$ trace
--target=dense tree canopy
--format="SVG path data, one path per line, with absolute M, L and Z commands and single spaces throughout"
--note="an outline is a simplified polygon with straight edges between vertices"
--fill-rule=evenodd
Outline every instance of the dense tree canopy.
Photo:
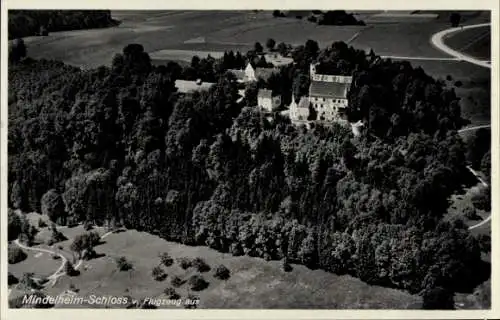
M 116 21 L 111 18 L 111 12 L 108 10 L 9 10 L 8 15 L 8 35 L 9 39 L 31 36 L 38 34 L 44 35 L 48 32 L 108 27 L 117 23 Z
M 256 108 L 237 103 L 237 85 L 230 73 L 221 72 L 214 80 L 216 84 L 208 90 L 182 96 L 175 91 L 174 82 L 181 74 L 176 66 L 153 67 L 141 45 L 129 45 L 113 60 L 113 67 L 83 71 L 58 62 L 25 60 L 9 67 L 9 175 L 10 205 L 27 210 L 46 210 L 70 221 L 114 224 L 156 233 L 167 239 L 184 243 L 206 245 L 221 251 L 299 263 L 341 274 L 349 273 L 367 282 L 406 289 L 412 292 L 428 291 L 431 302 L 434 287 L 452 291 L 473 288 L 482 272 L 479 243 L 460 221 L 442 222 L 449 196 L 462 185 L 466 151 L 456 131 L 461 126 L 460 107 L 454 92 L 407 63 L 375 60 L 338 42 L 321 52 L 312 40 L 296 50 L 294 57 L 299 64 L 284 67 L 264 85 L 292 96 L 292 87 L 303 88 L 302 80 L 312 60 L 354 73 L 354 83 L 349 98 L 354 110 L 351 117 L 366 118 L 369 134 L 356 138 L 343 125 L 315 126 L 309 130 L 295 126 L 277 113 L 268 119 Z M 193 59 L 192 64 L 200 72 L 203 59 Z M 13 216 L 9 231 L 19 229 Z M 64 215 L 59 206 L 61 197 L 64 204 Z M 229 52 L 224 62 L 231 67 Z

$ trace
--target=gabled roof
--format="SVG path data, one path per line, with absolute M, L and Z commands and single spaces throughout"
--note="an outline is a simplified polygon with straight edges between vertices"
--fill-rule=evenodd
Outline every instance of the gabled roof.
M 347 98 L 347 93 L 350 87 L 350 84 L 346 83 L 331 82 L 315 81 L 311 81 L 309 93 L 310 96 L 315 97 L 334 98 L 343 99 Z

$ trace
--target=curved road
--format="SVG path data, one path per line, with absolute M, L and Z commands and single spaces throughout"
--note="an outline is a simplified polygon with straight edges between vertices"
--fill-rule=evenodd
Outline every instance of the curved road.
M 489 62 L 476 59 L 470 56 L 464 54 L 451 48 L 444 43 L 444 36 L 463 30 L 482 27 L 491 26 L 491 23 L 484 23 L 480 24 L 471 25 L 460 27 L 446 29 L 436 33 L 431 38 L 431 42 L 435 47 L 444 52 L 462 61 L 464 61 L 483 67 L 488 68 L 492 68 Z
M 436 33 L 431 38 L 431 43 L 438 49 L 462 61 L 464 61 L 483 67 L 487 68 L 491 68 L 491 66 L 488 62 L 479 60 L 472 57 L 466 55 L 451 48 L 444 43 L 444 37 L 449 34 L 463 30 L 482 27 L 491 26 L 491 23 L 484 23 L 482 24 L 478 24 L 446 29 Z M 484 128 L 490 128 L 492 125 L 479 125 L 477 126 L 469 127 L 458 131 L 459 133 Z M 484 220 L 476 224 L 469 227 L 469 231 L 470 230 L 477 228 L 487 223 L 491 220 L 491 211 L 490 215 Z M 483 186 L 488 187 L 488 185 L 471 167 L 467 166 L 467 169 L 480 181 Z

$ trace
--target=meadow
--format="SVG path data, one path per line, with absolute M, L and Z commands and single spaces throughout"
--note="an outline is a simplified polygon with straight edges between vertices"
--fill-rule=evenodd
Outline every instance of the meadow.
M 80 268 L 80 275 L 73 277 L 64 276 L 59 278 L 55 286 L 46 288 L 45 292 L 52 295 L 57 295 L 67 290 L 71 285 L 77 288 L 79 296 L 102 295 L 130 296 L 137 299 L 148 297 L 167 298 L 163 292 L 170 284 L 172 277 L 178 276 L 186 281 L 191 275 L 200 274 L 192 268 L 184 270 L 176 263 L 169 267 L 163 267 L 168 277 L 163 281 L 155 281 L 151 274 L 152 268 L 160 264 L 159 253 L 168 252 L 174 260 L 183 257 L 193 258 L 200 257 L 210 265 L 212 270 L 201 274 L 210 284 L 205 290 L 197 292 L 190 290 L 187 283 L 176 289 L 177 293 L 184 298 L 191 292 L 200 297 L 200 308 L 333 308 L 363 309 L 394 308 L 403 309 L 420 307 L 421 297 L 398 290 L 368 285 L 350 276 L 339 276 L 319 270 L 311 270 L 301 265 L 294 265 L 291 272 L 283 272 L 280 261 L 266 261 L 262 259 L 245 256 L 235 257 L 204 247 L 192 247 L 166 241 L 153 235 L 133 230 L 129 230 L 124 232 L 113 234 L 104 239 L 102 244 L 96 247 L 96 252 L 105 256 L 84 262 Z M 220 280 L 213 277 L 213 270 L 222 263 L 231 271 L 231 277 L 227 280 Z M 133 265 L 133 269 L 128 271 L 118 271 L 114 260 L 122 255 Z M 60 229 L 68 238 L 81 233 L 84 229 L 80 226 L 75 228 L 64 228 Z M 68 243 L 64 242 L 59 244 L 66 248 Z M 32 266 L 37 269 L 38 263 Z M 10 266 L 14 270 L 18 266 Z

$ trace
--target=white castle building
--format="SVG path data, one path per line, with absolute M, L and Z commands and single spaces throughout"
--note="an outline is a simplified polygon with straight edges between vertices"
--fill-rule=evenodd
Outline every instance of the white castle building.
M 310 109 L 314 110 L 316 114 L 315 120 L 327 123 L 335 122 L 350 125 L 347 120 L 346 113 L 348 106 L 348 100 L 347 96 L 352 83 L 352 76 L 330 75 L 316 74 L 316 64 L 311 64 L 310 69 L 310 75 L 311 83 L 309 89 L 309 93 L 307 97 L 302 97 L 298 103 L 293 100 L 289 108 L 289 115 L 293 123 L 298 124 L 308 122 L 310 116 Z M 362 125 L 362 121 L 351 126 L 354 134 L 359 136 Z

